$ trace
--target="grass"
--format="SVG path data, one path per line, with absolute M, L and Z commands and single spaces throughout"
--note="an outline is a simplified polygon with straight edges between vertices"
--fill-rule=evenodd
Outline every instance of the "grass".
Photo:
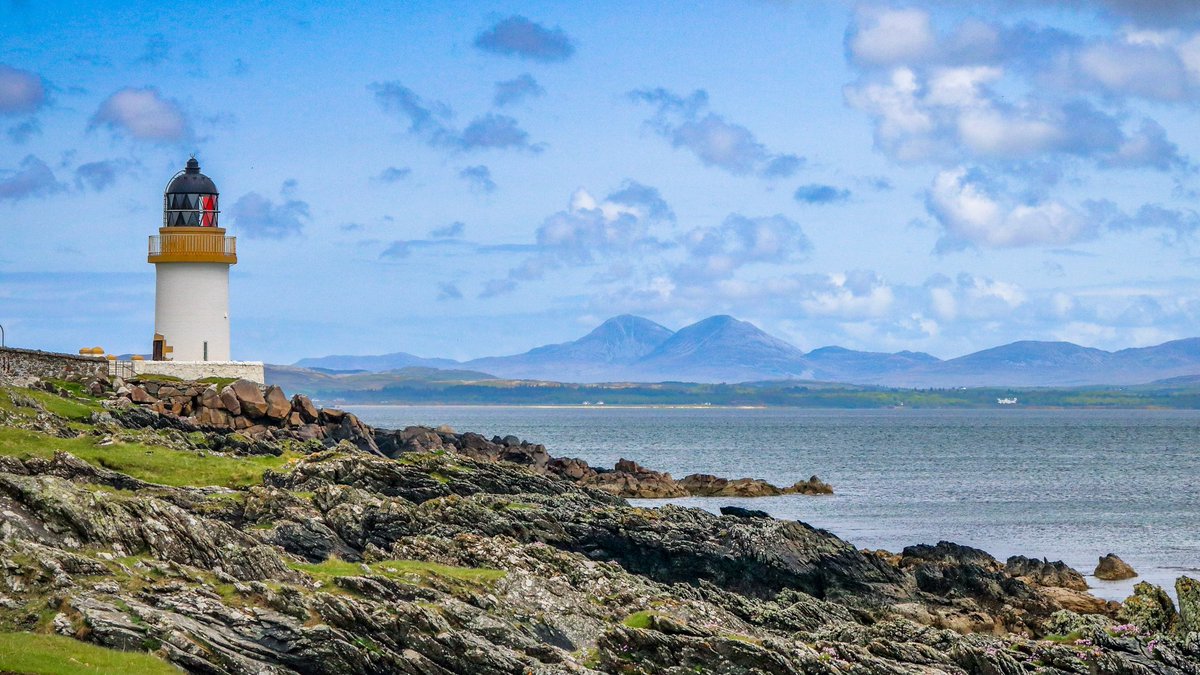
M 143 373 L 137 375 L 131 379 L 142 381 L 169 382 L 183 382 L 181 378 L 174 376 L 158 374 Z
M 646 629 L 650 628 L 651 622 L 651 617 L 656 615 L 655 611 L 643 610 L 634 613 L 625 618 L 622 622 L 626 627 L 638 629 Z
M 27 673 L 41 675 L 95 675 L 99 674 L 142 675 L 178 675 L 181 671 L 169 664 L 149 654 L 111 650 L 62 636 L 27 633 L 0 633 L 0 672 Z
M 1075 630 L 1065 635 L 1048 635 L 1043 638 L 1043 640 L 1060 644 L 1073 644 L 1083 637 L 1082 630 Z
M 366 565 L 371 574 L 402 581 L 415 580 L 419 582 L 434 577 L 439 577 L 476 586 L 488 586 L 504 577 L 506 572 L 494 569 L 458 567 L 413 560 L 387 560 Z M 292 568 L 306 573 L 318 581 L 328 584 L 338 577 L 361 576 L 369 573 L 363 570 L 363 564 L 348 562 L 335 558 L 331 558 L 321 563 L 289 563 Z
M 73 400 L 44 391 L 32 389 L 18 388 L 5 388 L 0 393 L 0 408 L 21 414 L 26 414 L 31 417 L 36 414 L 32 409 L 16 406 L 11 402 L 6 394 L 9 390 L 14 393 L 34 400 L 41 404 L 48 412 L 73 421 L 86 421 L 90 420 L 92 413 L 104 410 L 93 398 L 87 397 L 82 400 Z
M 0 454 L 26 459 L 33 457 L 52 458 L 56 451 L 66 451 L 87 462 L 117 471 L 145 481 L 172 486 L 219 486 L 237 488 L 260 484 L 264 472 L 269 469 L 278 470 L 298 455 L 230 457 L 175 450 L 159 446 L 119 442 L 103 447 L 96 445 L 98 439 L 91 437 L 61 439 L 34 432 L 9 428 L 0 428 Z
M 213 377 L 206 377 L 197 381 L 201 383 L 217 385 L 218 390 L 236 381 L 239 378 Z

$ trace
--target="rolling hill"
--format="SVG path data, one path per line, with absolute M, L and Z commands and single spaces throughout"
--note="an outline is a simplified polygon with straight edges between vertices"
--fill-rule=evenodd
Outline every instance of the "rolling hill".
M 1181 339 L 1150 347 L 1132 348 L 1111 352 L 1065 342 L 1019 341 L 943 361 L 922 352 L 877 353 L 827 346 L 807 353 L 749 323 L 727 315 L 709 317 L 674 332 L 646 318 L 624 315 L 611 318 L 578 340 L 538 347 L 521 354 L 481 358 L 465 362 L 436 358 L 424 358 L 401 352 L 376 356 L 331 356 L 303 359 L 294 365 L 331 376 L 358 370 L 379 373 L 409 368 L 472 371 L 471 380 L 486 374 L 502 378 L 576 383 L 673 381 L 704 383 L 799 380 L 915 388 L 990 387 L 1063 387 L 1098 385 L 1131 385 L 1200 375 L 1200 338 Z

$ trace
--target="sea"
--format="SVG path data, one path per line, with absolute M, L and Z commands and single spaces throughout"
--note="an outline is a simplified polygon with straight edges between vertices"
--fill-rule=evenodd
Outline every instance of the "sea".
M 367 423 L 383 428 L 448 424 L 457 431 L 473 431 L 489 436 L 511 434 L 546 446 L 551 455 L 583 458 L 594 466 L 610 467 L 622 457 L 679 477 L 692 473 L 761 478 L 782 486 L 816 475 L 834 486 L 834 496 L 630 500 L 645 507 L 670 503 L 716 511 L 723 504 L 763 510 L 778 518 L 799 520 L 830 531 L 861 548 L 898 552 L 908 545 L 946 540 L 983 549 L 1001 561 L 1012 555 L 1061 560 L 1084 574 L 1098 597 L 1123 600 L 1138 580 L 1159 584 L 1174 596 L 1174 580 L 1182 574 L 1200 578 L 1200 410 L 1042 410 L 1013 407 L 978 410 L 889 409 L 864 410 L 629 407 L 349 406 Z M 1131 564 L 1141 576 L 1124 582 L 1102 582 L 1091 576 L 1099 557 L 1112 552 Z

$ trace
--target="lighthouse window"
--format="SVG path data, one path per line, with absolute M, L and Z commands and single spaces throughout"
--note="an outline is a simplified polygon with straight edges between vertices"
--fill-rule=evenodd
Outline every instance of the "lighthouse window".
M 213 194 L 204 194 L 173 193 L 165 195 L 164 224 L 168 227 L 216 227 L 218 218 L 218 196 Z
M 206 361 L 208 360 L 208 342 L 204 340 L 203 345 L 203 360 Z

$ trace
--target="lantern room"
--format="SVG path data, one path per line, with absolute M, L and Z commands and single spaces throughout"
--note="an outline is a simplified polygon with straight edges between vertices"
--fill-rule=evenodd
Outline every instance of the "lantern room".
M 219 210 L 218 206 L 219 194 L 214 182 L 201 172 L 199 162 L 193 157 L 187 161 L 184 169 L 173 176 L 164 192 L 163 226 L 156 235 L 149 238 L 148 263 L 236 263 L 236 238 L 225 236 L 225 230 L 218 226 Z
M 169 183 L 164 193 L 164 227 L 217 227 L 219 194 L 213 181 L 201 172 L 198 161 L 193 157 L 186 162 L 185 169 L 176 174 Z

